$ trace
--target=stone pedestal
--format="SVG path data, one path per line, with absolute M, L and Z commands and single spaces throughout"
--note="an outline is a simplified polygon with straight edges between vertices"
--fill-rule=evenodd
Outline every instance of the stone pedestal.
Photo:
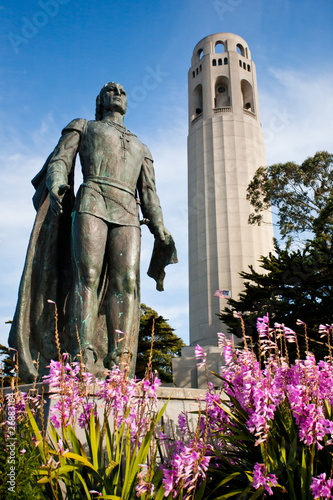
M 165 403 L 169 400 L 168 404 L 162 418 L 162 423 L 164 427 L 164 433 L 172 439 L 181 439 L 178 429 L 178 415 L 183 412 L 187 412 L 189 416 L 188 418 L 191 430 L 195 431 L 197 420 L 197 415 L 192 413 L 199 410 L 199 400 L 205 400 L 206 389 L 181 388 L 171 387 L 159 387 L 157 392 L 158 398 L 158 411 L 162 408 Z M 44 386 L 44 399 L 46 402 L 44 407 L 45 423 L 48 420 L 51 409 L 58 400 L 50 399 L 50 394 L 48 384 L 37 383 L 36 387 L 40 395 Z M 77 425 L 76 430 L 77 436 L 83 443 L 85 440 L 84 431 Z M 18 386 L 21 392 L 27 393 L 33 388 L 32 384 Z M 101 420 L 103 417 L 103 408 L 99 407 L 99 416 Z M 92 386 L 90 398 L 95 399 L 95 392 Z M 5 388 L 4 391 L 5 394 L 13 392 L 10 388 Z M 204 408 L 204 401 L 201 406 Z
M 203 390 L 207 387 L 207 376 L 209 381 L 216 387 L 221 386 L 221 380 L 209 372 L 219 373 L 222 363 L 221 350 L 216 346 L 210 346 L 208 345 L 203 347 L 204 350 L 207 356 L 207 365 L 208 375 L 204 367 L 200 368 L 196 367 L 198 362 L 195 357 L 195 346 L 190 346 L 182 347 L 181 356 L 180 358 L 174 358 L 172 361 L 172 366 L 174 383 L 176 387 L 183 388 L 187 387 L 200 389 Z

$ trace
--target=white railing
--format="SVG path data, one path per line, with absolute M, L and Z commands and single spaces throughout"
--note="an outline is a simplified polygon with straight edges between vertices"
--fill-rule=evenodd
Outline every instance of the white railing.
M 197 121 L 201 118 L 202 118 L 202 113 L 200 113 L 200 114 L 193 118 L 191 122 L 191 124 L 195 123 Z
M 224 107 L 214 108 L 214 112 L 217 113 L 232 112 L 232 106 L 226 106 Z
M 243 108 L 243 112 L 246 114 L 255 118 L 256 116 L 257 115 L 253 112 L 249 110 Z

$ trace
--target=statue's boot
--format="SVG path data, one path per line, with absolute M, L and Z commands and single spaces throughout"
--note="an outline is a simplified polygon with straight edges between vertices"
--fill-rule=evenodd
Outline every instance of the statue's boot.
M 115 366 L 119 366 L 122 370 L 124 367 L 124 365 L 129 364 L 130 360 L 130 355 L 128 350 L 118 349 L 117 349 L 109 353 L 108 354 L 104 360 L 104 367 L 110 370 Z
M 80 362 L 82 361 L 85 366 L 86 371 L 93 375 L 97 378 L 102 379 L 105 373 L 105 368 L 100 359 L 99 361 L 97 355 L 92 345 L 87 345 L 82 351 L 82 360 L 79 352 L 76 353 L 74 360 Z

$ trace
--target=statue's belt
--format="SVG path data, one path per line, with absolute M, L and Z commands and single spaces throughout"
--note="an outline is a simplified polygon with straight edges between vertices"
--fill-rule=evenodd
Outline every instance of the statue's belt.
M 84 184 L 85 184 L 90 181 L 99 184 L 111 186 L 124 191 L 127 192 L 133 196 L 135 196 L 135 188 L 133 189 L 132 187 L 121 181 L 113 178 L 112 177 L 94 176 L 85 176 L 84 179 Z
M 88 183 L 88 180 L 100 184 L 106 184 L 106 182 L 102 181 L 97 182 L 93 176 L 89 176 L 89 177 L 84 179 L 82 185 L 96 192 L 103 197 L 117 204 L 123 208 L 127 213 L 137 218 L 138 216 L 138 212 L 133 212 L 118 199 L 114 197 L 102 192 L 100 189 L 96 189 L 93 185 Z M 107 185 L 120 189 L 124 190 L 128 192 L 134 196 L 133 192 L 129 191 L 129 187 L 125 185 L 122 187 L 117 185 L 119 181 L 113 182 L 109 182 L 111 178 L 107 178 L 108 182 Z M 99 180 L 104 178 L 98 177 Z

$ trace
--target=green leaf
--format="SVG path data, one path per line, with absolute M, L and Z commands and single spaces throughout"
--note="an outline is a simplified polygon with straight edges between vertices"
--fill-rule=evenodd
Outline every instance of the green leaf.
M 163 500 L 165 494 L 165 490 L 163 486 L 161 486 L 157 492 L 155 496 L 155 499 L 153 500 Z
M 115 500 L 123 500 L 123 497 L 121 497 L 114 495 L 101 495 L 103 496 L 98 496 L 98 499 L 102 499 Z
M 206 486 L 206 481 L 205 479 L 196 493 L 194 497 L 194 500 L 201 500 L 204 494 Z
M 29 421 L 32 427 L 35 434 L 36 440 L 37 442 L 41 441 L 38 445 L 38 449 L 44 462 L 46 462 L 45 454 L 44 451 L 43 438 L 42 434 L 39 429 L 35 419 L 28 405 L 26 407 L 28 415 Z
M 244 491 L 241 489 L 237 489 L 217 497 L 214 497 L 214 500 L 225 500 L 233 497 L 234 496 L 241 494 Z
M 239 472 L 236 472 L 229 474 L 227 477 L 222 480 L 214 490 L 215 491 L 220 487 L 227 483 L 236 477 L 241 475 L 241 473 Z
M 90 469 L 92 469 L 95 473 L 99 475 L 98 472 L 98 471 L 88 459 L 77 454 L 71 452 L 67 452 L 65 455 L 65 457 L 74 459 L 75 460 L 83 464 Z

